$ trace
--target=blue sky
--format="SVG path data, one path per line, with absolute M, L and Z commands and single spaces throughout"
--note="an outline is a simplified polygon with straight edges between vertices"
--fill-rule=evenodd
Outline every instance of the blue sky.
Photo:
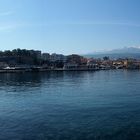
M 67 54 L 76 53 L 82 54 L 89 53 L 102 50 L 107 50 L 125 47 L 140 47 L 140 7 L 140 0 L 0 0 L 0 49 L 3 50 L 18 48 L 35 49 L 39 49 L 45 52 L 53 53 L 51 52 Z

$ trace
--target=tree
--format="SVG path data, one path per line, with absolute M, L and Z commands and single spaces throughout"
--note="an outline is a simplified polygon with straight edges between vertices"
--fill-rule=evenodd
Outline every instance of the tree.
M 109 56 L 105 56 L 104 58 L 103 56 L 103 60 L 109 60 Z

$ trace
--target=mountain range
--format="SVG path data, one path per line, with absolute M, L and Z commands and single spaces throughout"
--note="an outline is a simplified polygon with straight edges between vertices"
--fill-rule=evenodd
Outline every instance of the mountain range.
M 111 51 L 106 51 L 91 53 L 84 56 L 88 57 L 101 58 L 103 58 L 104 56 L 108 56 L 113 59 L 122 58 L 131 58 L 140 59 L 140 48 L 132 47 L 124 47 L 124 48 L 109 50 Z

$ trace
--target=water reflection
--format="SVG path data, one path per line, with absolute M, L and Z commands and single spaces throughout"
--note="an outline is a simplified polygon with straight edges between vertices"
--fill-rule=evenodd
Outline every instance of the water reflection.
M 1 90 L 5 90 L 7 92 L 20 92 L 33 90 L 33 87 L 35 91 L 36 89 L 34 88 L 40 88 L 40 89 L 45 86 L 49 88 L 50 87 L 54 86 L 55 87 L 62 87 L 63 85 L 67 86 L 66 85 L 71 83 L 73 86 L 80 85 L 86 81 L 87 80 L 88 82 L 88 78 L 92 76 L 90 75 L 94 75 L 94 72 L 80 72 L 76 71 L 66 72 L 59 72 L 52 71 L 54 72 L 50 72 L 36 73 L 38 72 L 32 73 L 1 73 L 0 76 L 0 88 Z M 91 76 L 88 76 L 89 75 Z

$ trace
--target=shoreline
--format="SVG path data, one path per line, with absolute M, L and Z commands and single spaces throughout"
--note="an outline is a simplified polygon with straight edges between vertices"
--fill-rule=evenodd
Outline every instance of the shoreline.
M 0 70 L 0 73 L 19 73 L 32 72 L 42 72 L 55 71 L 100 71 L 98 70 L 93 69 L 95 70 L 91 69 L 93 70 L 90 69 L 47 69 L 33 70 L 15 70 L 11 69 L 13 70 Z
M 140 69 L 42 69 L 32 70 L 28 69 L 30 70 L 26 69 L 25 70 L 23 69 L 14 69 L 16 70 L 12 69 L 0 69 L 0 73 L 21 73 L 32 72 L 30 73 L 34 72 L 38 72 L 36 73 L 42 72 L 57 71 L 101 71 L 116 70 L 140 70 Z

